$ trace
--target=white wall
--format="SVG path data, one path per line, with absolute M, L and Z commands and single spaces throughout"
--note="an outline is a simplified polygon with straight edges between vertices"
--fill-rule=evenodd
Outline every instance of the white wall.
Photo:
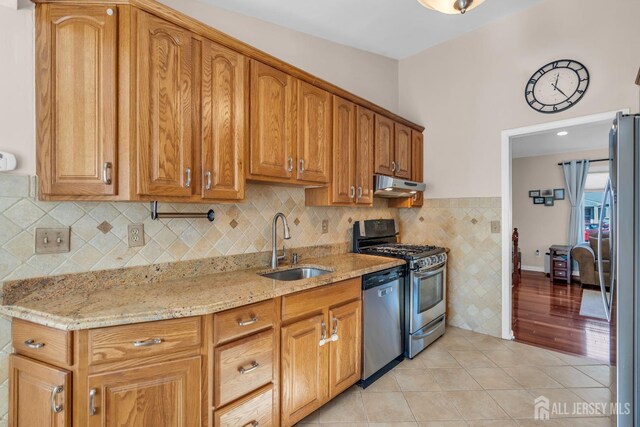
M 198 2 L 194 0 L 165 0 L 166 4 L 226 33 L 392 111 L 398 112 L 398 61 L 342 45 Z M 16 173 L 35 174 L 34 21 L 33 7 L 17 10 L 0 6 L 0 57 L 2 61 L 0 68 L 0 150 L 18 154 L 19 168 Z
M 409 119 L 425 125 L 425 178 L 428 185 L 427 197 L 442 198 L 500 196 L 500 134 L 502 130 L 629 107 L 632 113 L 638 110 L 638 88 L 634 83 L 640 62 L 640 49 L 635 45 L 640 38 L 640 0 L 548 0 L 542 4 L 400 61 L 399 69 L 400 113 Z M 533 72 L 552 59 L 571 58 L 584 63 L 591 73 L 591 83 L 585 98 L 570 110 L 553 115 L 541 114 L 532 110 L 524 101 L 524 86 Z

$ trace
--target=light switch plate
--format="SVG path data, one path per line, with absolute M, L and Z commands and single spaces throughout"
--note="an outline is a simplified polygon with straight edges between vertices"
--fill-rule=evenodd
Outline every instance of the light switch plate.
M 491 221 L 491 233 L 492 233 L 496 234 L 501 232 L 501 225 L 499 220 L 494 220 L 496 221 Z
M 36 228 L 35 233 L 35 254 L 41 254 L 66 253 L 70 252 L 70 227 L 64 228 Z
M 137 247 L 145 245 L 144 236 L 144 224 L 128 224 L 128 247 Z
M 322 234 L 327 234 L 328 232 L 328 220 L 326 219 L 324 220 L 322 220 Z

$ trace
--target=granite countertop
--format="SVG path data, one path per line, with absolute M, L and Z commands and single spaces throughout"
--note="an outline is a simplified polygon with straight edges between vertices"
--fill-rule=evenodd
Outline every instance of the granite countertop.
M 331 270 L 332 272 L 318 277 L 293 281 L 279 281 L 263 277 L 258 274 L 273 271 L 263 267 L 236 270 L 163 281 L 131 281 L 102 288 L 99 283 L 92 282 L 79 283 L 70 276 L 65 280 L 58 280 L 31 292 L 21 295 L 15 300 L 0 306 L 0 314 L 64 330 L 78 330 L 209 314 L 328 284 L 404 264 L 402 260 L 391 258 L 348 253 L 303 260 L 297 267 L 311 266 Z M 292 266 L 284 266 L 279 269 L 288 269 Z

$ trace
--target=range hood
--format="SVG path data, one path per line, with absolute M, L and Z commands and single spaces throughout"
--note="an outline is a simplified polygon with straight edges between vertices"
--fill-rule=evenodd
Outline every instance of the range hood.
M 413 197 L 418 192 L 426 190 L 426 184 L 382 175 L 374 175 L 375 187 L 374 196 L 384 198 L 406 198 Z

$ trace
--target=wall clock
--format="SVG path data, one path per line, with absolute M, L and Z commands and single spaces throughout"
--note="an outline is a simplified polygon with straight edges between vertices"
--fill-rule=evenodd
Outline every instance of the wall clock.
M 578 61 L 566 59 L 551 62 L 538 69 L 531 77 L 527 83 L 525 90 L 525 98 L 530 107 L 541 113 L 557 113 L 566 110 L 576 104 L 584 96 L 589 85 L 589 73 L 585 66 Z

